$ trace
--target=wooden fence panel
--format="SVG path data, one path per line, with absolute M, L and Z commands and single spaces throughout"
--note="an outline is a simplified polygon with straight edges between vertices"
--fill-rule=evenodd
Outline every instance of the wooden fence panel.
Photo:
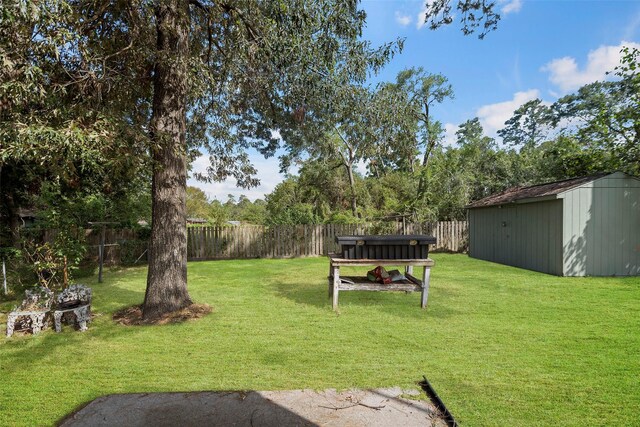
M 261 226 L 195 227 L 188 229 L 188 258 L 192 260 L 211 259 L 256 258 L 276 258 L 320 256 L 339 251 L 339 246 L 335 241 L 336 236 L 364 234 L 372 233 L 373 225 L 367 224 L 325 224 L 323 225 L 299 225 L 291 226 L 281 225 L 268 227 Z M 391 234 L 423 234 L 436 236 L 437 242 L 431 251 L 465 252 L 468 240 L 468 224 L 464 221 L 441 221 L 436 223 L 395 223 L 391 228 L 387 228 Z M 107 240 L 133 238 L 134 234 L 129 231 L 123 231 L 119 234 L 108 234 Z M 98 243 L 99 236 L 94 232 L 91 239 Z
M 276 258 L 322 256 L 339 251 L 339 246 L 335 241 L 336 236 L 380 233 L 379 228 L 372 224 L 324 224 L 322 225 L 303 225 L 255 226 L 191 227 L 187 228 L 187 255 L 189 260 L 252 258 Z M 438 240 L 430 251 L 466 252 L 468 244 L 468 223 L 464 221 L 442 221 L 435 223 L 398 223 L 385 227 L 389 234 L 422 234 L 434 236 Z M 138 233 L 134 230 L 121 229 L 115 230 L 108 229 L 105 233 L 105 256 L 112 264 L 118 264 L 120 259 L 120 245 L 127 242 L 138 242 L 144 246 L 144 241 L 138 240 Z M 97 256 L 101 238 L 100 229 L 84 230 L 84 237 L 88 248 L 87 257 Z M 55 230 L 45 230 L 44 235 L 45 241 L 52 241 L 56 234 Z

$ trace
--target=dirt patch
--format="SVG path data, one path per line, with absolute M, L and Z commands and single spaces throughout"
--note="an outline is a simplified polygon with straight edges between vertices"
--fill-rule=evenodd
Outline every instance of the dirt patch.
M 150 320 L 144 320 L 142 316 L 142 306 L 138 305 L 127 307 L 118 311 L 113 315 L 113 319 L 116 323 L 127 326 L 146 325 L 162 325 L 170 323 L 178 323 L 194 319 L 202 318 L 212 312 L 212 308 L 207 304 L 193 304 L 175 312 L 168 313 L 158 318 Z

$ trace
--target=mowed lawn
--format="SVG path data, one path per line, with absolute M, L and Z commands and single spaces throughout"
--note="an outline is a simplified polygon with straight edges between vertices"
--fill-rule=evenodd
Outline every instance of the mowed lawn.
M 425 374 L 461 425 L 547 425 L 639 425 L 640 409 L 640 278 L 560 278 L 475 260 L 463 255 L 433 254 L 435 261 L 427 310 L 419 309 L 419 293 L 342 292 L 339 315 L 332 311 L 327 292 L 328 263 L 326 258 L 197 262 L 189 263 L 189 289 L 194 301 L 210 304 L 215 311 L 204 319 L 165 326 L 125 327 L 114 324 L 111 317 L 117 309 L 143 301 L 146 272 L 145 267 L 107 271 L 103 285 L 87 280 L 94 290 L 94 320 L 85 334 L 66 328 L 60 335 L 48 330 L 37 336 L 18 336 L 0 339 L 0 425 L 51 425 L 79 406 L 99 396 L 112 393 L 218 390 L 338 389 L 400 386 L 412 389 Z M 15 303 L 4 303 L 3 312 Z

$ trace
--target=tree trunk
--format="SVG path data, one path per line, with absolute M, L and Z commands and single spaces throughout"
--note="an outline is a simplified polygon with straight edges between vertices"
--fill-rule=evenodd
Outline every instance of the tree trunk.
M 143 308 L 143 317 L 148 320 L 185 307 L 192 303 L 187 288 L 186 178 L 186 110 L 188 75 L 189 25 L 188 2 L 184 0 L 157 0 L 155 7 L 157 34 L 157 54 L 154 77 L 153 111 L 150 126 L 152 143 L 153 167 L 152 198 L 152 227 L 149 251 L 149 263 L 146 292 Z
M 420 175 L 416 197 L 416 200 L 423 200 L 426 190 L 426 177 L 428 166 L 429 161 L 431 154 L 436 142 L 434 136 L 432 136 L 429 128 L 430 120 L 429 104 L 426 101 L 424 105 L 425 111 L 423 116 L 424 118 L 424 125 L 427 133 L 426 137 L 427 141 L 420 171 Z
M 345 161 L 344 165 L 347 171 L 349 180 L 351 195 L 351 208 L 353 216 L 357 219 L 357 198 L 355 186 L 355 180 L 353 172 L 352 164 L 346 163 Z

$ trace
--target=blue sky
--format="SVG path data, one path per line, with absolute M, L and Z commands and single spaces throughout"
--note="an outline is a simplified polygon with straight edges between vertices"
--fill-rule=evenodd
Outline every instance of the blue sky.
M 463 36 L 457 23 L 434 31 L 421 24 L 425 1 L 365 0 L 360 5 L 367 13 L 367 26 L 363 35 L 375 45 L 405 37 L 404 49 L 374 80 L 394 80 L 397 73 L 404 68 L 422 66 L 427 72 L 444 74 L 453 86 L 456 97 L 432 109 L 434 116 L 444 124 L 448 132 L 445 143 L 451 145 L 457 127 L 460 123 L 477 116 L 485 128 L 486 133 L 493 136 L 518 105 L 537 97 L 549 103 L 585 84 L 606 78 L 605 73 L 617 65 L 622 44 L 633 44 L 640 48 L 640 1 L 592 0 L 573 1 L 551 0 L 496 0 L 502 17 L 496 31 L 490 33 L 481 41 L 475 35 Z M 202 188 L 209 197 L 224 201 L 228 194 L 246 194 L 251 200 L 262 198 L 274 188 L 284 177 L 278 173 L 277 159 L 265 159 L 257 154 L 251 156 L 259 171 L 260 186 L 251 190 L 237 189 L 232 179 L 222 183 L 205 184 L 189 179 L 189 184 Z M 203 171 L 208 160 L 204 156 L 195 162 L 194 169 Z

